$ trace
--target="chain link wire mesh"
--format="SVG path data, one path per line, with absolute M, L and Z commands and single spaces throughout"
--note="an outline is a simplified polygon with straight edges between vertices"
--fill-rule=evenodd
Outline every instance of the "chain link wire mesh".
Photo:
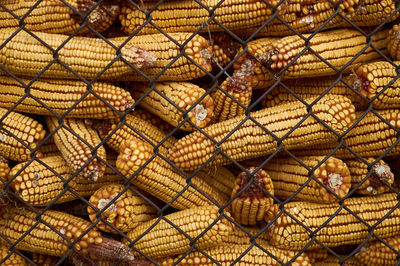
M 369 172 L 364 181 L 374 173 L 370 170 L 373 166 L 349 147 L 343 139 L 368 113 L 373 113 L 397 133 L 397 139 L 375 162 L 385 157 L 400 141 L 400 131 L 386 120 L 373 108 L 372 103 L 399 78 L 399 66 L 383 52 L 373 46 L 371 37 L 382 28 L 392 26 L 391 18 L 395 16 L 399 10 L 399 4 L 396 0 L 396 10 L 379 25 L 363 30 L 342 13 L 340 6 L 344 1 L 328 1 L 334 8 L 335 12 L 309 35 L 305 36 L 293 27 L 279 15 L 279 7 L 290 7 L 292 1 L 282 0 L 275 5 L 266 1 L 262 2 L 271 8 L 272 15 L 245 37 L 230 29 L 216 19 L 216 14 L 225 0 L 218 1 L 212 8 L 200 0 L 194 0 L 199 6 L 207 11 L 209 16 L 189 38 L 181 43 L 175 39 L 152 20 L 152 16 L 167 0 L 162 0 L 153 3 L 149 10 L 142 7 L 147 3 L 127 1 L 134 7 L 142 11 L 145 16 L 145 23 L 139 27 L 119 46 L 109 41 L 105 34 L 98 32 L 90 23 L 92 12 L 106 1 L 100 0 L 83 13 L 73 6 L 70 1 L 59 0 L 74 13 L 80 24 L 59 47 L 53 47 L 38 37 L 35 31 L 29 29 L 25 21 L 43 1 L 37 0 L 22 17 L 6 7 L 8 1 L 0 4 L 0 11 L 6 11 L 18 21 L 14 34 L 0 44 L 0 52 L 20 32 L 25 32 L 37 40 L 52 53 L 53 57 L 49 64 L 26 82 L 2 64 L 0 69 L 15 80 L 25 88 L 25 93 L 0 119 L 2 134 L 14 139 L 30 151 L 31 157 L 19 171 L 7 180 L 3 180 L 3 198 L 9 199 L 1 209 L 14 208 L 33 211 L 36 223 L 22 234 L 20 238 L 13 242 L 1 233 L 1 237 L 9 246 L 9 252 L 0 262 L 5 263 L 14 253 L 20 256 L 29 264 L 35 265 L 29 253 L 18 249 L 18 244 L 40 224 L 44 224 L 69 244 L 69 251 L 57 259 L 56 265 L 66 265 L 72 262 L 67 259 L 75 252 L 79 252 L 75 246 L 90 230 L 103 223 L 113 228 L 121 239 L 126 239 L 130 246 L 150 262 L 157 264 L 159 262 L 135 248 L 135 244 L 161 221 L 165 221 L 188 239 L 190 246 L 185 253 L 179 255 L 174 263 L 179 264 L 191 251 L 198 251 L 219 266 L 218 260 L 196 245 L 197 241 L 214 225 L 223 217 L 242 230 L 249 238 L 248 248 L 238 257 L 234 259 L 233 264 L 238 263 L 253 247 L 257 247 L 276 260 L 278 265 L 287 265 L 295 261 L 314 242 L 339 259 L 339 264 L 344 265 L 346 261 L 360 251 L 370 239 L 376 238 L 393 251 L 400 258 L 399 252 L 384 239 L 374 233 L 374 229 L 380 224 L 398 207 L 399 203 L 388 213 L 380 218 L 376 224 L 370 224 L 343 203 L 354 193 L 361 183 L 342 199 L 336 194 L 340 206 L 331 217 L 315 230 L 311 230 L 308 226 L 285 210 L 285 204 L 294 200 L 295 196 L 313 180 L 330 191 L 328 186 L 314 177 L 314 171 L 341 147 L 347 149 L 359 160 L 368 165 Z M 273 21 L 278 21 L 291 31 L 289 35 L 298 35 L 305 43 L 304 49 L 287 64 L 274 74 L 274 82 L 246 107 L 222 88 L 218 80 L 226 78 L 233 79 L 231 69 L 240 57 L 246 55 L 255 60 L 260 60 L 248 51 L 248 43 L 256 39 L 259 33 Z M 343 72 L 368 48 L 372 48 L 380 55 L 381 59 L 391 63 L 396 68 L 397 76 L 387 84 L 383 90 L 371 99 L 366 99 L 368 106 L 364 114 L 355 121 L 343 134 L 339 134 L 313 113 L 313 106 L 337 84 L 342 81 L 352 91 L 362 97 L 343 77 Z M 179 47 L 179 52 L 165 67 L 162 71 L 152 78 L 125 59 L 121 52 L 124 46 L 146 26 L 151 26 Z M 101 79 L 101 75 L 113 64 L 120 59 L 132 68 L 132 72 L 143 77 L 150 85 L 150 89 L 124 112 L 118 110 L 93 90 L 93 84 Z M 203 99 L 218 90 L 231 98 L 239 107 L 244 109 L 245 117 L 237 126 L 220 141 L 214 139 L 189 119 L 189 114 Z M 366 38 L 365 47 L 350 61 L 342 67 L 338 69 L 311 48 L 310 40 L 329 26 L 330 21 L 337 17 L 347 22 L 347 26 L 357 30 Z M 184 110 L 154 86 L 163 73 L 181 58 L 184 58 L 203 71 L 205 80 L 210 84 L 205 93 L 188 109 Z M 306 52 L 310 52 L 335 71 L 336 80 L 312 103 L 306 102 L 281 80 L 282 74 Z M 115 50 L 115 57 L 109 62 L 108 66 L 92 78 L 84 78 L 72 67 L 60 60 L 59 53 L 61 49 L 84 29 L 90 31 L 93 38 L 99 38 Z M 117 168 L 98 154 L 100 147 L 104 146 L 114 133 L 123 126 L 127 127 L 153 146 L 154 153 L 148 162 L 144 163 L 132 176 L 125 176 L 119 172 Z M 62 65 L 87 87 L 86 93 L 61 115 L 45 104 L 43 100 L 31 94 L 31 87 L 55 64 Z M 92 95 L 115 112 L 119 118 L 119 123 L 97 146 L 93 146 L 70 128 L 65 125 L 64 120 L 83 100 Z M 259 126 L 276 140 L 278 148 L 271 155 L 263 157 L 263 162 L 250 173 L 246 166 L 230 157 L 220 146 L 248 120 Z M 159 142 L 155 143 L 133 125 L 128 123 L 126 117 L 137 109 L 144 98 L 148 96 L 151 92 L 155 92 L 182 113 L 184 119 Z M 282 87 L 307 107 L 308 114 L 281 138 L 251 116 L 251 112 L 258 110 L 263 99 L 278 87 Z M 309 117 L 313 117 L 336 135 L 338 145 L 315 167 L 311 168 L 302 162 L 295 153 L 285 148 L 284 141 L 290 135 Z M 143 198 L 156 209 L 158 219 L 137 239 L 130 239 L 126 234 L 102 217 L 102 213 L 114 204 L 122 194 L 130 190 Z M 48 133 L 36 148 L 31 148 L 20 137 L 3 127 L 3 120 L 28 98 L 33 99 L 59 120 L 59 126 L 53 131 Z M 40 148 L 60 129 L 64 129 L 92 149 L 92 157 L 74 173 L 66 178 L 41 160 L 37 155 Z M 194 188 L 220 208 L 220 216 L 201 234 L 194 238 L 170 221 L 166 215 L 176 211 L 171 205 L 178 198 L 189 188 Z M 160 153 L 160 147 L 173 136 L 183 137 L 188 134 L 178 131 L 186 123 L 190 124 L 215 144 L 216 152 L 200 167 L 192 172 L 184 171 L 178 167 L 164 154 Z M 233 169 L 246 172 L 250 181 L 234 196 L 222 205 L 192 183 L 192 178 L 204 170 L 219 154 L 228 159 Z M 284 200 L 278 198 L 255 182 L 255 174 L 279 154 L 284 154 L 294 159 L 309 172 L 310 178 L 292 195 Z M 125 187 L 114 199 L 110 201 L 100 210 L 79 193 L 70 187 L 70 183 L 95 159 L 99 160 L 119 176 Z M 42 208 L 36 207 L 22 200 L 18 194 L 9 187 L 16 177 L 33 162 L 37 162 L 47 168 L 64 183 L 63 191 Z M 185 188 L 170 201 L 162 204 L 153 201 L 149 195 L 133 186 L 130 182 L 155 158 L 160 158 L 186 178 Z M 236 198 L 250 186 L 254 186 L 270 197 L 279 205 L 280 213 L 273 219 L 261 226 L 258 233 L 252 234 L 225 212 Z M 283 261 L 257 241 L 265 234 L 281 214 L 286 214 L 306 229 L 309 234 L 309 243 L 287 262 Z M 215 24 L 243 48 L 232 61 L 222 66 L 212 54 L 211 60 L 218 67 L 210 72 L 188 55 L 184 47 L 200 32 L 208 41 L 213 42 L 212 34 L 208 27 Z M 315 236 L 343 209 L 352 214 L 368 228 L 369 234 L 362 243 L 345 248 L 345 255 L 336 249 L 328 246 Z M 97 212 L 96 221 L 76 239 L 72 241 L 56 228 L 42 219 L 42 215 L 48 210 L 55 209 L 74 208 L 77 214 L 87 207 L 91 208 Z M 65 193 L 71 193 L 77 199 L 72 203 L 55 204 Z M 390 190 L 400 196 L 394 186 L 382 181 Z M 44 122 L 40 116 L 30 115 L 39 121 Z M 121 261 L 114 261 L 114 265 L 122 265 Z

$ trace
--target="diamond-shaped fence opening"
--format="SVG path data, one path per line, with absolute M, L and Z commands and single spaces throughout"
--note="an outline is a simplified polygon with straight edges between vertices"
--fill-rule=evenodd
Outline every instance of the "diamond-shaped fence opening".
M 399 1 L 203 0 L 118 1 L 102 0 L 43 0 L 15 1 L 0 2 L 0 180 L 2 184 L 0 210 L 0 263 L 21 265 L 96 265 L 205 264 L 228 265 L 242 263 L 263 265 L 316 264 L 400 264 L 399 209 L 400 121 L 398 48 L 399 40 Z

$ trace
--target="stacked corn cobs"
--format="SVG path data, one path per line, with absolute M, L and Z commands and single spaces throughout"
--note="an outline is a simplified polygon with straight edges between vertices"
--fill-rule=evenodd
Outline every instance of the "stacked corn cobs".
M 6 0 L 0 2 L 0 169 L 1 186 L 0 231 L 1 263 L 5 265 L 58 265 L 62 263 L 80 265 L 208 265 L 237 263 L 241 265 L 396 265 L 400 254 L 400 215 L 398 189 L 400 166 L 400 84 L 398 71 L 400 39 L 398 1 L 356 0 L 331 1 L 189 0 L 142 1 L 42 0 L 17 1 Z

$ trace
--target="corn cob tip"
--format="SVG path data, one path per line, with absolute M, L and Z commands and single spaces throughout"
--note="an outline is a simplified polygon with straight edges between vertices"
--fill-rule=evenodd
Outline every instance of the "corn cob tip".
M 273 67 L 272 66 L 273 61 L 277 60 L 277 55 L 279 54 L 279 50 L 276 48 L 273 49 L 268 51 L 264 53 L 262 53 L 255 55 L 256 60 L 263 66 L 269 68 Z M 276 67 L 275 64 L 274 67 Z M 283 66 L 282 67 L 283 69 Z
M 126 44 L 121 50 L 122 55 L 126 60 L 139 69 L 145 69 L 151 67 L 157 59 L 155 54 L 150 53 L 143 49 L 138 48 L 133 45 L 135 44 Z
M 366 188 L 368 192 L 372 192 L 375 195 L 379 193 L 378 188 L 382 185 L 381 181 L 387 181 L 394 178 L 394 176 L 389 166 L 378 162 L 372 168 L 372 173 L 369 179 L 370 180 L 370 184 L 371 185 Z
M 396 41 L 400 41 L 400 24 L 396 25 L 394 25 L 392 29 L 389 32 L 388 36 L 391 40 Z
M 244 93 L 249 92 L 251 88 L 250 89 L 249 79 L 253 73 L 255 67 L 255 63 L 254 60 L 248 59 L 246 58 L 240 66 L 240 67 L 239 71 L 235 72 L 232 78 L 233 79 L 228 79 L 228 82 L 226 86 L 226 90 L 228 91 L 232 91 L 236 93 Z
M 127 246 L 121 242 L 105 237 L 101 237 L 93 244 L 88 247 L 88 253 L 99 256 L 127 262 L 131 265 L 151 265 L 147 261 L 141 260 L 136 259 L 134 255 L 134 251 Z
M 148 161 L 153 153 L 150 145 L 146 143 L 135 138 L 126 140 L 121 144 L 120 149 L 120 153 L 117 159 L 116 164 L 117 169 L 124 175 L 128 176 L 132 174 L 138 170 L 142 165 Z

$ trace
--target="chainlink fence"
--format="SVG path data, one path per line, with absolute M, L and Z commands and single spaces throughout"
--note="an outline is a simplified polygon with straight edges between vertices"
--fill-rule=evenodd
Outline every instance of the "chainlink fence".
M 311 230 L 305 224 L 301 224 L 309 233 L 309 243 L 286 264 L 255 240 L 266 233 L 280 215 L 284 212 L 301 225 L 299 220 L 285 211 L 285 204 L 292 201 L 296 194 L 312 180 L 329 189 L 326 185 L 314 178 L 314 172 L 317 167 L 310 168 L 284 146 L 283 142 L 297 127 L 292 129 L 281 139 L 250 116 L 252 111 L 260 110 L 260 101 L 280 85 L 297 99 L 307 106 L 308 115 L 297 124 L 298 126 L 311 116 L 328 128 L 330 127 L 311 112 L 314 104 L 308 104 L 283 82 L 280 77 L 300 56 L 309 51 L 336 71 L 336 81 L 321 95 L 319 100 L 325 95 L 339 82 L 347 84 L 350 90 L 363 97 L 343 79 L 343 71 L 349 68 L 355 58 L 339 69 L 336 68 L 310 48 L 310 40 L 323 30 L 333 18 L 340 17 L 348 23 L 348 27 L 358 30 L 365 38 L 365 49 L 371 47 L 385 60 L 395 66 L 398 74 L 394 80 L 390 81 L 380 93 L 369 102 L 365 113 L 372 112 L 397 132 L 397 141 L 377 159 L 384 158 L 400 141 L 400 131 L 382 118 L 372 106 L 372 102 L 400 77 L 399 68 L 387 55 L 372 45 L 371 37 L 382 28 L 394 25 L 390 20 L 400 10 L 396 0 L 396 11 L 386 18 L 380 25 L 362 29 L 341 13 L 340 4 L 345 1 L 327 0 L 335 9 L 334 13 L 310 35 L 304 36 L 277 15 L 279 6 L 292 4 L 292 1 L 282 0 L 276 6 L 264 1 L 272 10 L 273 15 L 256 30 L 246 37 L 240 37 L 231 31 L 214 17 L 224 0 L 222 0 L 211 9 L 200 0 L 194 0 L 198 5 L 207 10 L 209 17 L 193 34 L 189 39 L 181 44 L 175 40 L 152 21 L 152 13 L 161 5 L 169 0 L 154 1 L 154 6 L 147 11 L 142 8 L 142 2 L 128 1 L 136 8 L 142 10 L 146 17 L 146 22 L 131 35 L 127 36 L 123 46 L 145 26 L 151 25 L 179 47 L 180 53 L 166 65 L 166 68 L 153 78 L 147 76 L 122 57 L 121 48 L 116 46 L 108 40 L 105 34 L 97 32 L 89 23 L 91 12 L 105 1 L 100 0 L 85 13 L 81 13 L 66 0 L 58 0 L 71 9 L 81 22 L 81 26 L 59 47 L 55 49 L 42 40 L 25 24 L 25 20 L 42 1 L 38 0 L 22 17 L 7 9 L 6 4 L 0 3 L 0 10 L 7 10 L 19 23 L 14 35 L 10 36 L 5 42 L 0 44 L 0 51 L 19 31 L 25 31 L 53 53 L 53 60 L 27 83 L 0 64 L 2 70 L 25 87 L 25 95 L 19 99 L 0 120 L 2 133 L 15 139 L 31 151 L 31 159 L 26 162 L 25 168 L 35 161 L 39 162 L 64 181 L 64 190 L 46 206 L 41 209 L 23 201 L 9 186 L 21 171 L 7 180 L 3 180 L 3 198 L 8 200 L 1 209 L 16 208 L 33 211 L 36 216 L 32 218 L 37 222 L 17 240 L 13 242 L 1 233 L 1 237 L 9 246 L 9 253 L 0 262 L 4 263 L 11 255 L 16 254 L 23 257 L 28 264 L 35 265 L 29 252 L 18 249 L 18 245 L 40 224 L 44 224 L 63 238 L 69 245 L 69 252 L 57 259 L 56 265 L 66 265 L 77 262 L 70 259 L 72 253 L 79 251 L 73 246 L 100 222 L 107 224 L 119 234 L 105 234 L 119 240 L 124 239 L 129 240 L 130 246 L 135 249 L 135 243 L 161 220 L 165 221 L 190 240 L 190 248 L 175 258 L 177 264 L 193 251 L 199 251 L 219 266 L 218 260 L 209 255 L 207 251 L 196 246 L 196 241 L 203 236 L 205 232 L 194 238 L 167 219 L 165 215 L 178 211 L 171 207 L 171 203 L 190 187 L 198 189 L 190 180 L 203 169 L 220 153 L 230 161 L 229 169 L 233 169 L 235 174 L 244 171 L 249 175 L 249 183 L 225 204 L 220 205 L 204 192 L 200 192 L 220 208 L 220 218 L 224 217 L 246 233 L 249 239 L 248 249 L 232 262 L 237 264 L 254 245 L 272 257 L 281 265 L 287 265 L 293 262 L 313 243 L 317 243 L 331 254 L 338 258 L 339 264 L 344 265 L 348 259 L 357 254 L 370 239 L 375 237 L 391 249 L 399 258 L 400 253 L 385 240 L 374 233 L 374 229 L 385 220 L 390 213 L 380 218 L 377 224 L 370 224 L 343 204 L 348 197 L 353 197 L 356 188 L 352 188 L 346 196 L 339 199 L 340 208 L 316 230 Z M 221 90 L 245 111 L 245 119 L 220 141 L 215 140 L 190 120 L 188 114 L 196 105 L 185 111 L 168 98 L 169 103 L 183 114 L 184 120 L 166 135 L 162 143 L 152 143 L 135 125 L 126 123 L 126 115 L 138 109 L 141 101 L 153 90 L 166 99 L 166 96 L 155 89 L 154 85 L 163 72 L 182 56 L 205 72 L 203 79 L 208 85 L 206 94 L 199 99 L 196 104 L 214 91 Z M 56 131 L 49 132 L 37 147 L 32 149 L 21 139 L 3 127 L 3 121 L 25 99 L 31 98 L 38 102 L 56 117 L 61 125 L 55 130 L 66 129 L 86 145 L 91 146 L 86 140 L 64 125 L 64 119 L 81 101 L 92 94 L 120 116 L 120 124 L 93 149 L 92 156 L 80 169 L 66 179 L 36 156 L 38 150 L 51 139 Z M 256 39 L 259 32 L 273 20 L 278 20 L 290 30 L 292 35 L 298 35 L 304 40 L 305 48 L 292 60 L 278 72 L 274 73 L 274 83 L 263 91 L 253 92 L 259 98 L 253 97 L 251 104 L 247 107 L 220 88 L 220 79 L 232 78 L 232 66 L 244 53 L 257 60 L 255 56 L 248 52 L 247 43 Z M 178 193 L 171 202 L 161 204 L 153 202 L 146 193 L 132 186 L 130 182 L 147 164 L 142 165 L 132 176 L 124 176 L 115 167 L 97 155 L 98 148 L 106 145 L 107 140 L 122 126 L 127 126 L 154 147 L 154 154 L 150 160 L 158 157 L 170 164 L 177 172 L 185 176 L 187 183 L 185 189 Z M 68 209 L 76 215 L 80 215 L 88 219 L 85 210 L 87 206 L 97 210 L 87 199 L 69 187 L 69 183 L 94 159 L 98 159 L 120 176 L 122 182 L 125 186 L 125 190 L 121 191 L 116 198 L 108 203 L 97 214 L 97 219 L 92 225 L 73 241 L 69 239 L 52 225 L 42 220 L 41 216 L 47 211 L 54 209 L 59 210 Z M 150 83 L 151 89 L 140 98 L 124 113 L 119 111 L 93 91 L 92 86 L 111 65 L 121 59 L 132 68 L 134 72 Z M 115 49 L 115 57 L 106 68 L 92 79 L 86 79 L 58 58 L 58 51 L 84 28 L 88 28 L 93 34 L 93 38 L 99 38 Z M 61 116 L 56 113 L 40 99 L 31 94 L 30 87 L 54 64 L 60 64 L 73 73 L 75 77 L 87 86 L 87 92 Z M 100 215 L 109 207 L 128 189 L 144 198 L 157 210 L 158 221 L 137 239 L 129 239 L 126 233 L 121 232 Z M 263 157 L 263 161 L 251 174 L 245 165 L 229 157 L 220 146 L 227 139 L 247 120 L 251 120 L 277 141 L 278 147 L 273 154 Z M 189 123 L 213 142 L 217 151 L 209 160 L 195 171 L 191 172 L 180 170 L 167 156 L 160 154 L 159 149 L 166 140 L 173 136 L 180 138 L 188 134 L 178 129 L 185 123 Z M 279 199 L 254 182 L 254 174 L 272 159 L 282 153 L 294 159 L 307 169 L 311 178 L 292 195 L 285 200 Z M 278 216 L 270 221 L 260 225 L 258 234 L 252 234 L 224 212 L 240 194 L 251 185 L 257 187 L 274 200 L 281 210 Z M 186 54 L 184 48 L 188 41 L 201 32 L 212 44 L 213 40 L 208 28 L 209 24 L 216 24 L 244 49 L 226 66 L 221 66 L 214 56 L 211 57 L 212 63 L 216 65 L 212 72 L 208 72 L 194 60 Z M 316 234 L 334 218 L 343 208 L 365 224 L 368 228 L 369 236 L 360 244 L 335 248 L 329 247 L 316 238 Z M 342 135 L 329 128 L 337 137 L 338 146 L 328 154 L 318 165 L 322 164 L 341 147 L 348 149 L 362 162 L 369 164 L 345 143 L 344 138 L 362 119 L 365 115 L 358 119 Z M 67 191 L 76 197 L 75 201 L 59 204 L 55 204 Z M 135 250 L 156 265 L 159 261 L 151 258 L 139 250 Z M 43 124 L 43 117 L 33 114 L 27 114 Z M 397 188 L 381 180 L 392 192 L 397 193 Z M 123 265 L 122 261 L 112 261 L 111 265 Z M 124 82 L 113 82 L 117 85 L 124 86 Z M 369 165 L 369 172 L 366 178 L 373 174 Z M 92 260 L 84 256 L 87 264 Z M 120 27 L 116 18 L 115 27 Z M 11 167 L 17 163 L 10 161 Z M 208 229 L 218 221 L 216 219 Z M 400 205 L 396 204 L 392 211 Z

